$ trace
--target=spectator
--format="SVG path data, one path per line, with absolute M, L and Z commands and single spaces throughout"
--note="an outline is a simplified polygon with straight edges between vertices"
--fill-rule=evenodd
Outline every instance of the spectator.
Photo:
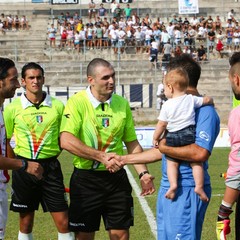
M 65 23 L 66 20 L 63 12 L 61 12 L 59 16 L 58 14 L 58 20 L 57 18 L 58 26 L 60 26 Z
M 157 94 L 157 110 L 161 110 L 162 106 L 165 101 L 167 101 L 167 99 L 164 93 L 164 87 L 163 83 L 160 83 L 158 86 L 156 96 Z
M 80 32 L 83 28 L 83 23 L 82 19 L 79 19 L 77 23 L 75 29 L 76 27 L 76 30 Z
M 50 28 L 48 28 L 48 36 L 50 43 L 50 47 L 55 48 L 56 46 L 56 36 L 57 30 L 54 26 L 54 24 L 51 24 Z
M 85 51 L 86 43 L 86 32 L 83 24 L 82 30 L 78 33 L 80 33 L 80 50 L 79 51 L 83 50 L 82 51 L 82 52 Z
M 74 30 L 72 29 L 70 24 L 68 24 L 66 32 L 67 32 L 67 42 L 68 50 L 72 49 L 74 46 Z
M 203 45 L 199 45 L 201 46 L 197 49 L 197 60 L 200 61 L 206 61 L 207 59 L 206 52 Z
M 163 56 L 166 62 L 169 62 L 173 51 L 172 46 L 170 43 L 170 40 L 168 40 L 168 42 L 164 44 L 163 51 L 162 49 Z
M 147 30 L 145 32 L 145 42 L 146 52 L 149 53 L 149 50 L 151 46 L 151 41 L 153 34 L 153 32 L 150 26 L 147 26 Z
M 143 18 L 143 22 L 144 22 L 146 26 L 151 26 L 152 22 L 152 21 L 148 13 L 147 13 L 145 17 Z
M 129 5 L 128 3 L 126 8 L 124 8 L 124 14 L 127 21 L 131 16 L 132 8 L 130 8 L 130 3 Z
M 0 19 L 3 26 L 3 29 L 6 30 L 7 26 L 6 25 L 6 21 L 5 14 L 3 13 L 0 15 Z
M 239 51 L 240 39 L 240 29 L 234 29 L 233 36 L 234 50 L 235 51 Z
M 188 47 L 190 46 L 184 46 L 183 53 L 191 55 L 191 53 L 192 53 L 190 48 Z
M 226 43 L 228 51 L 231 52 L 232 50 L 233 35 L 233 28 L 231 28 L 227 30 L 226 33 L 227 42 Z
M 109 47 L 109 33 L 108 26 L 107 24 L 103 22 L 102 24 L 103 34 L 103 45 L 105 49 L 108 49 Z
M 208 33 L 208 47 L 210 52 L 212 52 L 214 48 L 215 44 L 215 36 L 216 38 L 215 34 L 216 35 L 213 27 Z
M 73 16 L 74 24 L 75 25 L 77 25 L 78 21 L 79 23 L 80 18 L 79 14 L 77 13 L 79 12 L 75 12 Z
M 158 67 L 158 46 L 157 42 L 153 41 L 151 44 L 151 49 L 150 47 L 149 54 L 150 68 L 152 70 L 154 66 L 154 69 L 157 69 Z
M 110 7 L 111 9 L 112 16 L 114 17 L 115 9 L 116 9 L 118 5 L 115 0 L 113 0 Z
M 122 9 L 120 8 L 120 4 L 117 4 L 117 6 L 114 11 L 114 17 L 116 18 L 117 22 L 119 21 L 122 15 Z
M 80 35 L 79 31 L 76 30 L 74 34 L 74 47 L 77 51 L 79 54 L 80 50 L 80 45 L 81 33 Z
M 174 15 L 172 19 L 171 18 L 170 23 L 172 23 L 172 25 L 177 25 L 178 24 L 178 20 L 176 15 Z
M 141 27 L 138 27 L 134 34 L 136 49 L 136 53 L 141 53 L 144 39 L 143 38 L 142 34 Z
M 222 58 L 223 57 L 222 52 L 224 48 L 224 47 L 222 42 L 219 38 L 218 41 L 216 45 L 216 49 L 219 54 L 219 57 Z
M 183 53 L 180 45 L 177 45 L 174 51 L 174 57 L 175 57 L 179 56 Z
M 189 46 L 190 44 L 190 36 L 188 30 L 189 29 L 185 29 L 183 30 L 184 44 L 185 46 Z
M 160 45 L 161 35 L 160 27 L 156 25 L 153 25 L 153 37 L 155 42 L 157 42 L 159 48 Z
M 0 32 L 3 34 L 5 34 L 5 31 L 3 22 L 2 22 L 0 18 Z
M 99 17 L 103 17 L 107 16 L 107 9 L 103 6 L 103 2 L 102 4 L 101 2 L 100 7 L 98 10 L 98 15 Z
M 64 49 L 66 47 L 67 43 L 67 32 L 66 27 L 64 27 L 61 34 L 60 45 L 60 50 Z
M 199 23 L 203 23 L 205 26 L 205 21 L 206 21 L 204 17 L 202 16 L 200 16 L 199 21 Z
M 235 26 L 234 22 L 233 22 L 229 20 L 228 19 L 225 27 L 225 31 L 227 31 L 233 29 Z
M 183 26 L 184 28 L 188 28 L 190 23 L 187 17 L 186 16 L 183 22 Z
M 222 32 L 222 30 L 218 30 L 218 34 L 216 36 L 217 45 L 216 43 L 216 49 L 219 54 L 219 58 L 222 58 L 223 56 L 222 52 L 224 49 L 223 41 L 225 37 L 225 36 Z
M 235 21 L 234 14 L 235 14 L 234 9 L 231 9 L 227 14 L 227 19 L 230 23 Z
M 96 8 L 95 10 L 96 6 L 96 5 L 93 0 L 91 0 L 89 4 L 88 15 L 89 13 L 89 20 L 91 23 L 91 20 L 93 17 L 96 22 Z
M 219 16 L 220 15 L 217 15 L 215 20 L 214 23 L 214 27 L 216 31 L 221 30 L 222 30 L 222 22 Z
M 198 29 L 197 38 L 198 40 L 204 42 L 206 40 L 207 34 L 207 30 L 204 26 L 204 23 L 200 23 L 200 25 Z
M 12 30 L 14 20 L 11 14 L 9 14 L 8 16 L 7 14 L 6 21 L 6 27 L 8 30 Z
M 176 45 L 180 45 L 181 43 L 182 38 L 182 34 L 178 27 L 175 27 L 174 30 L 174 44 Z
M 13 22 L 13 27 L 15 30 L 19 30 L 21 26 L 19 17 L 17 16 L 19 15 L 15 15 Z
M 214 22 L 211 16 L 208 16 L 207 20 L 205 22 L 205 27 L 207 28 L 208 32 L 212 30 L 210 29 L 214 29 L 215 25 L 214 27 Z
M 118 42 L 118 47 L 121 53 L 125 52 L 124 51 L 125 42 L 126 32 L 121 28 L 119 28 L 118 32 L 117 30 Z
M 175 25 L 173 25 L 170 21 L 169 24 L 166 28 L 167 31 L 170 37 L 170 43 L 173 44 L 174 44 L 174 31 Z
M 21 29 L 22 29 L 25 30 L 23 29 L 29 30 L 29 22 L 25 15 L 23 15 L 20 21 Z
M 189 37 L 190 39 L 189 44 L 191 48 L 195 47 L 195 43 L 196 45 L 195 41 L 197 34 L 196 30 L 190 25 L 188 29 Z
M 93 41 L 95 32 L 93 28 L 93 24 L 91 22 L 88 26 L 87 24 L 86 36 L 87 42 L 86 46 L 87 44 L 87 49 L 91 49 L 89 50 L 93 49 Z
M 132 13 L 132 17 L 133 25 L 139 25 L 140 21 L 139 17 L 136 12 L 137 11 L 133 11 Z
M 112 29 L 110 30 L 109 35 L 109 36 L 111 40 L 111 45 L 113 49 L 115 55 L 116 53 L 117 55 L 118 49 L 118 45 L 117 47 L 118 41 L 118 36 L 117 32 L 118 32 L 116 25 L 114 24 Z
M 196 30 L 198 28 L 199 22 L 199 21 L 196 16 L 193 16 L 193 17 L 190 21 L 191 26 Z
M 165 28 L 164 28 L 161 34 L 161 43 L 162 47 L 169 41 L 170 43 L 171 38 L 169 34 Z
M 128 46 L 132 46 L 134 45 L 134 41 L 133 36 L 134 30 L 131 25 L 127 25 L 126 29 L 125 27 L 126 37 L 126 45 Z
M 102 29 L 101 24 L 97 24 L 96 27 L 96 49 L 98 49 L 102 50 L 102 45 L 103 31 L 103 27 Z

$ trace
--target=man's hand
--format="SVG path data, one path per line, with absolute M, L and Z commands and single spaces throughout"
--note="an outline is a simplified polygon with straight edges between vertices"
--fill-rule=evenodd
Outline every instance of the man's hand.
M 105 159 L 104 163 L 106 167 L 109 171 L 109 172 L 113 173 L 118 171 L 125 165 L 119 161 L 117 156 L 115 153 L 106 153 Z
M 38 163 L 36 162 L 28 161 L 28 166 L 26 170 L 26 172 L 35 176 L 39 179 L 42 179 L 43 170 L 42 166 Z
M 142 176 L 140 180 L 142 189 L 141 196 L 144 196 L 153 194 L 155 191 L 154 182 L 153 184 L 154 176 L 151 175 L 147 173 Z

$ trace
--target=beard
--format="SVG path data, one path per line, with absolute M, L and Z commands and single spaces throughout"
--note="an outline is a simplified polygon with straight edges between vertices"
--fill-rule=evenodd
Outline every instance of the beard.
M 240 100 L 240 94 L 234 93 L 235 98 L 238 100 Z

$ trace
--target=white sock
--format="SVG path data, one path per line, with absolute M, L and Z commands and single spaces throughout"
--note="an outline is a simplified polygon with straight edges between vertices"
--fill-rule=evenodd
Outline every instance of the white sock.
M 226 206 L 224 207 L 232 208 L 232 204 L 228 203 L 223 200 L 222 201 L 222 205 Z
M 58 231 L 58 240 L 74 240 L 75 238 L 74 237 L 74 233 L 73 232 L 65 233 L 59 233 Z
M 18 240 L 33 240 L 33 236 L 32 233 L 26 234 L 19 231 L 18 238 Z

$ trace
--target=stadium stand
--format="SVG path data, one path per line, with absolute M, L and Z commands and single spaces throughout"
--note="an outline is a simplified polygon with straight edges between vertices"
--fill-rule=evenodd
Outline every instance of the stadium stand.
M 149 54 L 145 51 L 136 55 L 135 46 L 128 46 L 122 54 L 114 54 L 111 49 L 97 49 L 80 51 L 79 53 L 74 49 L 67 47 L 61 51 L 58 47 L 56 49 L 50 48 L 48 39 L 47 30 L 52 23 L 59 30 L 58 20 L 60 15 L 67 12 L 72 16 L 77 12 L 82 19 L 84 24 L 88 23 L 88 4 L 82 4 L 81 6 L 72 4 L 66 5 L 52 5 L 48 3 L 38 4 L 37 3 L 23 3 L 7 4 L 1 3 L 0 7 L 5 15 L 20 16 L 25 15 L 29 21 L 30 29 L 8 30 L 4 33 L 0 33 L 0 56 L 9 57 L 15 61 L 19 69 L 25 62 L 34 61 L 41 63 L 44 67 L 46 72 L 46 86 L 57 95 L 60 88 L 65 92 L 72 87 L 83 87 L 87 86 L 85 74 L 88 61 L 95 57 L 102 57 L 112 62 L 116 70 L 116 78 L 117 92 L 127 97 L 131 104 L 134 116 L 136 121 L 154 121 L 158 115 L 158 111 L 156 108 L 156 93 L 158 84 L 162 81 L 163 74 L 161 66 L 162 54 L 159 54 L 159 58 L 160 68 L 149 70 Z M 201 93 L 209 95 L 214 98 L 216 108 L 221 118 L 221 123 L 226 123 L 231 106 L 232 93 L 227 79 L 228 75 L 228 58 L 233 53 L 224 49 L 222 53 L 223 58 L 220 59 L 218 53 L 215 48 L 211 54 L 207 49 L 207 43 L 196 39 L 196 49 L 200 44 L 204 44 L 208 61 L 201 62 L 202 70 L 202 75 L 199 87 Z M 157 22 L 157 19 L 167 24 L 173 19 L 175 14 L 179 19 L 178 8 L 178 1 L 142 1 L 138 0 L 129 5 L 136 12 L 140 19 L 144 19 L 147 13 L 153 22 Z M 239 4 L 234 1 L 226 0 L 219 0 L 215 1 L 199 0 L 199 13 L 195 17 L 199 19 L 202 15 L 206 20 L 210 15 L 214 20 L 219 15 L 224 29 L 227 22 L 227 13 L 234 8 L 236 21 L 238 21 L 240 9 Z M 181 15 L 182 19 L 186 17 L 189 21 L 195 16 L 191 15 Z M 60 33 L 58 32 L 56 38 L 57 45 L 60 44 Z M 112 17 L 109 12 L 107 16 L 109 23 Z M 222 41 L 226 47 L 226 38 Z M 108 11 L 110 6 L 104 4 Z M 101 1 L 98 1 L 97 8 L 99 7 Z M 125 4 L 120 4 L 123 9 Z

